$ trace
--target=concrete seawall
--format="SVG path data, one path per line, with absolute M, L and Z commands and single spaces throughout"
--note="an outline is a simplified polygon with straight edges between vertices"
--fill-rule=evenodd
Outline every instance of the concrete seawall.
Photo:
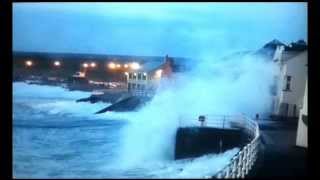
M 135 96 L 132 96 L 125 98 L 103 109 L 95 113 L 98 114 L 103 113 L 108 111 L 121 112 L 134 111 L 140 108 L 145 105 L 145 103 L 149 102 L 151 99 L 148 97 L 141 97 Z
M 198 157 L 205 154 L 212 153 L 220 153 L 232 148 L 237 147 L 241 148 L 242 147 L 249 142 L 249 137 L 241 128 L 235 129 L 227 129 L 208 127 L 184 127 L 177 130 L 176 138 L 175 151 L 175 159 L 181 159 L 185 158 Z

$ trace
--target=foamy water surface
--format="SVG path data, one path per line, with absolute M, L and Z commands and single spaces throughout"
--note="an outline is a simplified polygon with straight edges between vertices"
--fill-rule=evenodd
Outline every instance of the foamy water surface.
M 173 161 L 174 133 L 177 127 L 174 123 L 162 119 L 174 117 L 156 114 L 152 107 L 134 113 L 110 113 L 95 115 L 95 112 L 109 105 L 108 103 L 97 103 L 93 104 L 85 102 L 75 103 L 77 99 L 89 96 L 89 92 L 69 91 L 60 87 L 33 85 L 19 82 L 13 84 L 13 176 L 19 178 L 199 178 L 214 174 L 227 164 L 229 159 L 240 150 L 236 148 L 221 154 L 210 154 L 194 159 Z M 158 117 L 153 120 L 152 116 Z

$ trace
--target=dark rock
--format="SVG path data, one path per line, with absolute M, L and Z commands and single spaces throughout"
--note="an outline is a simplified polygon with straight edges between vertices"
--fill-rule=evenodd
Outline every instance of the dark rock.
M 95 103 L 99 101 L 101 101 L 101 99 L 99 97 L 92 95 L 91 96 L 87 98 L 83 98 L 75 101 L 78 102 L 86 102 Z

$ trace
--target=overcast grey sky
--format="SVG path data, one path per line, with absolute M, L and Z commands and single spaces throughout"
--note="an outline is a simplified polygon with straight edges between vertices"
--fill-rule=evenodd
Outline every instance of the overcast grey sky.
M 88 53 L 111 54 L 146 55 L 163 55 L 168 54 L 174 56 L 197 56 L 204 53 L 219 53 L 233 51 L 258 49 L 267 42 L 275 38 L 286 43 L 307 38 L 307 3 L 14 3 L 13 10 L 13 50 L 30 51 Z

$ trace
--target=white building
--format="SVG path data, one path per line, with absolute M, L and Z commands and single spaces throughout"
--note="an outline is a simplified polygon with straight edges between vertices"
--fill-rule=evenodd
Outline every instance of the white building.
M 133 69 L 129 71 L 125 72 L 126 78 L 127 78 L 127 82 L 128 92 L 134 95 L 143 96 L 152 96 L 158 86 L 159 82 L 162 77 L 167 77 L 171 75 L 173 70 L 172 66 L 173 64 L 173 60 L 167 56 L 166 55 L 164 62 L 154 61 L 149 61 L 140 65 L 139 68 Z
M 299 117 L 297 134 L 296 143 L 297 146 L 306 147 L 308 147 L 308 88 L 307 84 L 309 84 L 306 82 L 304 94 L 303 106 L 301 110 L 300 111 Z
M 288 47 L 278 46 L 274 55 L 274 61 L 279 67 L 280 73 L 278 77 L 276 77 L 276 92 L 273 101 L 273 115 L 278 117 L 293 118 L 298 118 L 300 109 L 302 109 L 306 84 L 307 75 L 307 71 L 308 53 L 306 49 L 296 48 L 295 49 L 292 45 Z

